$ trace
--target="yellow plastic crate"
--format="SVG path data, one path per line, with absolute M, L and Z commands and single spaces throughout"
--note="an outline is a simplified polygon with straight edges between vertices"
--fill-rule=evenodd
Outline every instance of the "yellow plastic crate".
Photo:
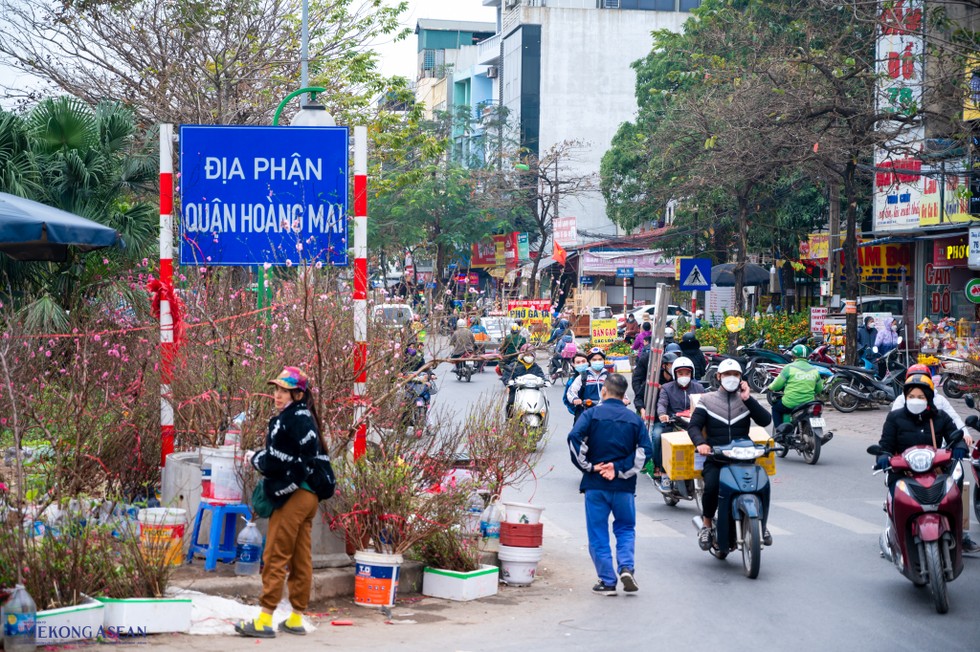
M 754 443 L 764 445 L 772 446 L 774 442 L 767 431 L 763 428 L 759 426 L 753 426 L 750 430 L 750 437 Z M 766 456 L 758 459 L 756 463 L 764 468 L 769 476 L 774 476 L 776 473 L 776 458 L 775 451 Z
M 671 480 L 682 480 L 693 479 L 700 476 L 700 471 L 696 470 L 694 462 L 695 448 L 687 432 L 679 431 L 665 432 L 661 434 L 662 458 L 665 472 Z

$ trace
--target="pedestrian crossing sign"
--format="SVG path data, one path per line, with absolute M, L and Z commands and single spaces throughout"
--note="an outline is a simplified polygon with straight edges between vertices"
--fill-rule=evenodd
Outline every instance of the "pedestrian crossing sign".
M 710 290 L 711 286 L 711 259 L 685 258 L 680 261 L 680 290 L 685 291 Z

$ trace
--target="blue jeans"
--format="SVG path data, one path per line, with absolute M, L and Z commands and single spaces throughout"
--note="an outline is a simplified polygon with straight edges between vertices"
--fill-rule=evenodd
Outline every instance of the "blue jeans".
M 652 431 L 651 440 L 652 445 L 654 470 L 663 469 L 662 456 L 661 436 L 664 429 L 664 424 L 658 420 L 655 424 Z
M 628 492 L 597 490 L 586 490 L 585 495 L 585 509 L 590 553 L 599 579 L 607 586 L 616 586 L 618 582 L 617 570 L 634 569 L 635 527 L 635 495 Z M 609 516 L 611 512 L 613 516 L 613 532 L 616 538 L 616 567 L 613 564 L 609 532 Z

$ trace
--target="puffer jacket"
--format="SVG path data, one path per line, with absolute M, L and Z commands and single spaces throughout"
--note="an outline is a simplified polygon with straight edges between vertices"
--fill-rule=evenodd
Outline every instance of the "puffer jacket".
M 748 439 L 752 421 L 764 427 L 771 423 L 771 414 L 752 396 L 743 402 L 736 391 L 729 393 L 723 387 L 703 395 L 692 415 L 688 431 L 691 439 L 695 446 L 706 444 L 713 446 L 725 445 L 736 439 Z
M 640 417 L 626 407 L 621 399 L 609 398 L 596 407 L 585 411 L 570 432 L 567 439 L 572 462 L 583 474 L 579 491 L 597 490 L 635 493 L 637 475 L 652 455 L 652 446 L 646 429 Z M 612 462 L 615 469 L 615 477 L 611 480 L 606 480 L 593 470 L 596 464 Z
M 904 408 L 892 410 L 888 415 L 884 424 L 879 444 L 882 448 L 892 454 L 900 454 L 910 447 L 933 444 L 932 429 L 935 430 L 936 444 L 941 447 L 949 442 L 958 429 L 950 417 L 931 404 L 926 411 L 918 415 L 914 415 Z M 957 447 L 966 447 L 965 443 L 961 441 Z
M 300 401 L 291 403 L 269 421 L 265 448 L 254 455 L 251 460 L 251 465 L 265 477 L 264 485 L 266 493 L 271 502 L 278 507 L 285 503 L 293 492 L 299 489 L 309 474 L 309 463 L 319 454 L 319 438 L 317 426 L 305 402 Z

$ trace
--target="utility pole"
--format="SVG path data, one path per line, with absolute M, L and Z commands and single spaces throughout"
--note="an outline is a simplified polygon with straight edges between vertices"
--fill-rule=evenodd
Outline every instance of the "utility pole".
M 832 181 L 829 185 L 829 227 L 828 246 L 827 275 L 829 282 L 829 291 L 828 304 L 834 293 L 837 277 L 837 264 L 838 256 L 835 255 L 835 251 L 840 248 L 839 241 L 840 213 L 839 190 L 837 183 Z M 824 305 L 823 300 L 821 300 L 821 305 Z

